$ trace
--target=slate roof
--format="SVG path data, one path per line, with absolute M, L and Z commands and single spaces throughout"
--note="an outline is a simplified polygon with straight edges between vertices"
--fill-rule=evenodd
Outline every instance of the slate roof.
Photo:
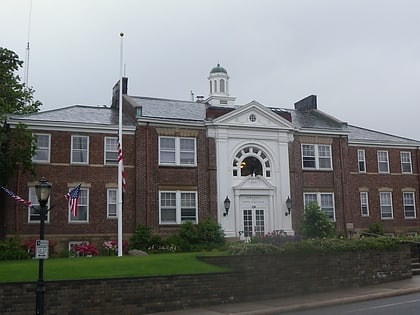
M 145 97 L 128 96 L 133 103 L 137 106 L 142 106 L 142 117 L 169 119 L 191 121 L 204 122 L 206 115 L 206 108 L 204 103 L 199 103 L 191 101 L 185 101 L 165 99 Z
M 397 136 L 360 127 L 350 125 L 348 126 L 349 134 L 349 143 L 357 143 L 378 144 L 397 145 L 420 146 L 420 141 L 412 139 Z
M 101 125 L 118 125 L 119 121 L 119 113 L 117 108 L 111 108 L 103 106 L 72 105 L 68 107 L 38 112 L 36 113 L 21 115 L 10 115 L 9 118 L 12 121 L 42 121 L 52 123 L 56 122 L 66 124 L 78 124 Z M 123 114 L 123 126 L 136 126 L 127 116 Z
M 291 110 L 287 110 L 291 113 L 292 119 L 292 123 L 296 128 L 303 129 L 318 129 L 336 131 L 346 131 L 347 124 L 336 119 L 330 116 L 325 114 L 318 110 L 301 111 L 295 110 Z

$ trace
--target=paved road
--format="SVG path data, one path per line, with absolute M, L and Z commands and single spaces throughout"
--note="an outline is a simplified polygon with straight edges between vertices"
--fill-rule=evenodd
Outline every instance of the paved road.
M 420 293 L 414 293 L 416 294 L 411 294 L 392 297 L 384 298 L 362 302 L 357 302 L 348 304 L 344 304 L 330 307 L 326 307 L 301 311 L 283 313 L 281 314 L 294 315 L 371 315 L 393 315 L 397 314 L 402 315 L 416 315 L 420 314 Z

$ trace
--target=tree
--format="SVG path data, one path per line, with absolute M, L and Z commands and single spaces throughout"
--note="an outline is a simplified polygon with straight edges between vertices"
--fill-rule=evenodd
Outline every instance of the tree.
M 303 238 L 326 238 L 331 237 L 335 235 L 335 228 L 333 223 L 325 212 L 315 203 L 311 202 L 306 206 L 304 210 L 303 221 L 301 225 L 301 231 Z
M 19 124 L 13 128 L 8 125 L 7 118 L 9 114 L 25 114 L 38 112 L 42 103 L 34 99 L 33 95 L 34 90 L 21 83 L 20 77 L 17 73 L 22 66 L 23 62 L 19 60 L 18 55 L 12 51 L 5 48 L 0 47 L 0 185 L 6 185 L 15 172 L 19 169 L 24 172 L 29 171 L 34 172 L 32 161 L 32 157 L 35 152 L 35 140 L 31 132 L 23 124 Z M 0 194 L 0 239 L 4 238 L 4 231 L 6 210 L 4 207 L 4 203 L 5 194 Z
M 0 146 L 0 182 L 5 185 L 19 166 L 23 172 L 29 171 L 33 172 L 32 156 L 35 154 L 35 143 L 31 132 L 22 124 L 17 125 L 16 128 L 11 128 L 7 123 L 7 114 L 25 114 L 37 112 L 42 104 L 40 101 L 34 100 L 33 94 L 34 90 L 22 83 L 17 71 L 22 67 L 23 61 L 20 61 L 17 54 L 10 50 L 0 47 Z

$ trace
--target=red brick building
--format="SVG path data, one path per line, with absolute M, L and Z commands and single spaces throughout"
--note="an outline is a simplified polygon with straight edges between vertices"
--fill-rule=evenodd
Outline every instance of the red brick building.
M 296 103 L 292 109 L 266 107 L 255 101 L 241 106 L 235 105 L 235 98 L 230 96 L 227 71 L 219 65 L 211 70 L 209 78 L 210 88 L 209 98 L 195 101 L 184 101 L 132 96 L 127 93 L 127 80 L 123 83 L 123 148 L 127 187 L 123 202 L 123 238 L 127 241 L 139 224 L 147 225 L 156 232 L 166 234 L 171 233 L 187 220 L 198 222 L 206 218 L 213 218 L 220 223 L 227 237 L 241 238 L 281 230 L 289 234 L 298 232 L 304 205 L 315 200 L 336 224 L 338 232 L 347 234 L 366 231 L 371 223 L 381 223 L 387 233 L 402 234 L 420 232 L 420 222 L 417 213 L 419 206 L 419 152 L 420 142 L 350 125 L 318 110 L 315 96 L 310 96 Z M 27 115 L 10 115 L 8 122 L 12 127 L 22 121 L 36 135 L 38 148 L 33 160 L 36 166 L 36 176 L 19 173 L 8 183 L 8 188 L 37 205 L 33 186 L 44 176 L 52 185 L 46 229 L 47 238 L 58 241 L 64 249 L 70 241 L 85 241 L 98 242 L 117 238 L 117 172 L 118 90 L 114 89 L 113 105 L 109 107 L 74 106 Z M 36 238 L 39 230 L 39 215 L 10 199 L 0 208 L 5 214 L 1 227 L 3 235 Z M 80 183 L 81 192 L 77 217 L 72 214 L 63 195 Z M 227 211 L 224 204 L 226 196 L 231 202 Z M 292 208 L 288 209 L 285 200 L 292 199 Z

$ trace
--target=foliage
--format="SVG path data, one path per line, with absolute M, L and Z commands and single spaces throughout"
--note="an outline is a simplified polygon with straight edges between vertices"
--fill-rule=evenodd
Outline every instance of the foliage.
M 107 241 L 103 242 L 102 247 L 102 255 L 109 256 L 116 256 L 118 253 L 118 240 L 109 240 L 111 241 Z M 126 254 L 128 253 L 128 243 L 126 240 L 122 240 L 122 245 L 123 249 L 122 252 Z
M 12 238 L 4 241 L 0 241 L 0 260 L 17 260 L 28 259 L 29 257 L 27 253 L 21 246 L 21 244 L 19 240 L 14 238 Z
M 187 221 L 182 224 L 179 232 L 177 236 L 172 239 L 175 244 L 180 247 L 182 251 L 192 251 L 211 250 L 215 248 L 221 248 L 225 244 L 225 240 L 223 231 L 218 223 L 210 219 L 208 219 L 195 224 L 194 225 L 191 221 Z
M 303 220 L 301 226 L 301 231 L 303 238 L 324 238 L 333 237 L 335 234 L 335 228 L 329 217 L 325 213 L 316 203 L 312 202 L 305 207 L 303 216 Z
M 384 235 L 384 229 L 383 225 L 379 222 L 376 222 L 369 225 L 367 233 L 375 235 Z
M 12 129 L 6 123 L 6 114 L 24 114 L 38 112 L 42 102 L 34 100 L 33 96 L 34 90 L 26 86 L 20 82 L 20 77 L 16 73 L 23 63 L 13 51 L 0 47 L 0 143 L 0 177 L 3 183 L 7 183 L 8 178 L 12 175 L 18 164 L 24 172 L 29 171 L 33 172 L 32 157 L 35 151 L 35 143 L 31 132 L 22 124 L 18 124 L 16 128 Z
M 165 245 L 162 239 L 159 235 L 153 234 L 150 228 L 142 225 L 139 225 L 136 230 L 132 238 L 130 239 L 129 246 L 130 249 L 136 249 L 146 251 L 150 249 L 154 249 L 159 248 Z
M 76 257 L 93 256 L 98 256 L 99 254 L 99 250 L 97 249 L 95 245 L 84 242 L 79 244 L 74 244 L 71 246 L 70 253 L 72 257 Z
M 272 244 L 256 243 L 246 243 L 240 242 L 242 243 L 237 243 L 231 244 L 228 248 L 228 253 L 232 255 L 255 255 L 276 254 L 281 252 L 281 251 L 280 247 Z
M 273 231 L 275 232 L 270 232 L 266 234 L 263 236 L 255 236 L 251 238 L 251 243 L 257 243 L 270 244 L 278 246 L 282 245 L 289 242 L 296 242 L 302 240 L 301 236 L 297 235 L 288 235 L 283 232 L 284 233 Z
M 286 255 L 289 254 L 303 255 L 314 254 L 330 254 L 347 251 L 380 250 L 396 249 L 401 244 L 401 240 L 395 238 L 380 237 L 376 238 L 344 239 L 340 238 L 312 239 L 307 239 L 299 241 L 284 242 L 283 244 L 265 244 L 259 243 L 243 244 L 232 244 L 229 248 L 229 253 L 236 255 L 274 254 L 279 253 Z

